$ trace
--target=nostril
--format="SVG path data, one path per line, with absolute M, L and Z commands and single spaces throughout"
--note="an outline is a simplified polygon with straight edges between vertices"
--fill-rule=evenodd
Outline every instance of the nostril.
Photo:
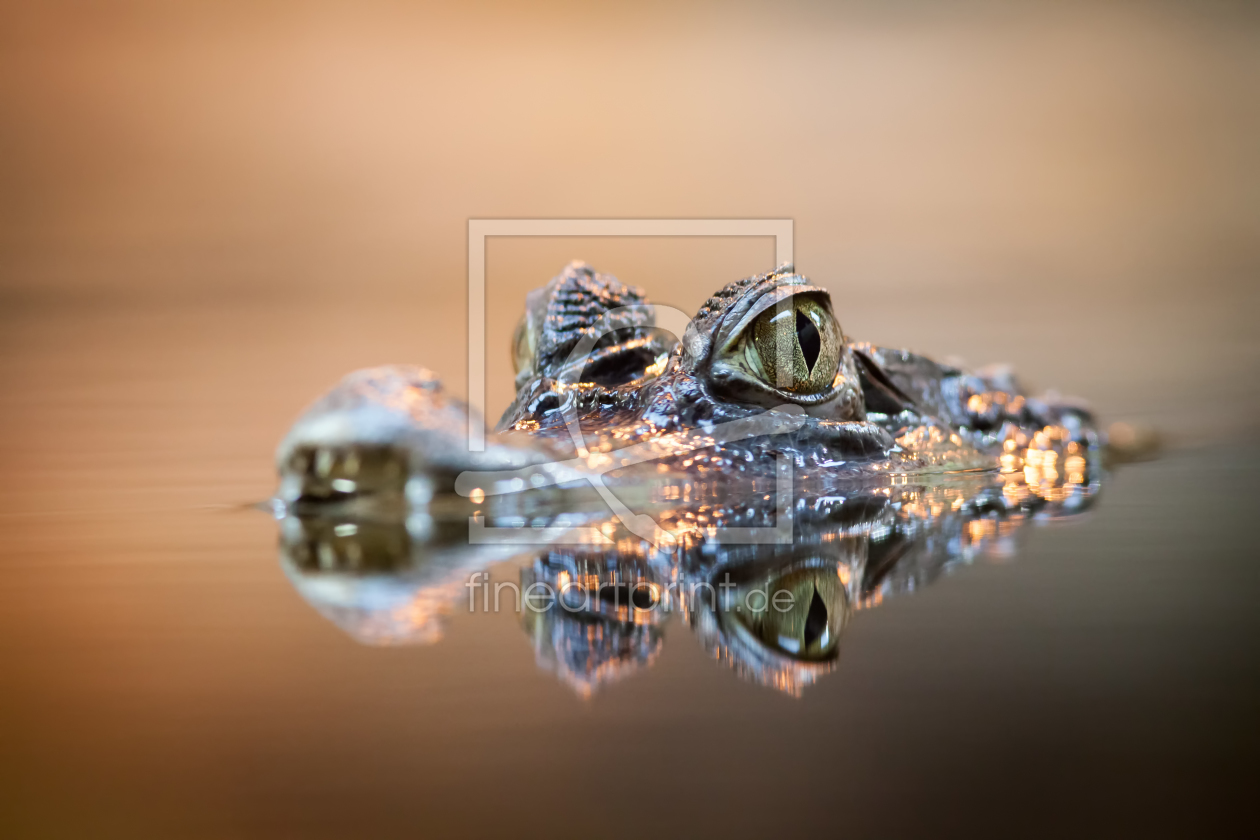
M 803 638 L 805 650 L 809 648 L 822 637 L 827 627 L 828 613 L 826 606 L 816 588 L 814 588 L 805 624 Z

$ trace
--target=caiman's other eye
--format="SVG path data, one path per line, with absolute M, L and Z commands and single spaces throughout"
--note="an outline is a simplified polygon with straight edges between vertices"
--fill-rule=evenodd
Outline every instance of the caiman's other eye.
M 812 296 L 801 294 L 788 299 L 760 314 L 751 326 L 747 352 L 752 366 L 764 375 L 766 383 L 783 391 L 802 394 L 816 394 L 828 389 L 832 384 L 838 369 L 842 340 L 841 331 L 825 303 Z
M 534 351 L 532 345 L 532 337 L 529 331 L 526 316 L 522 316 L 515 329 L 511 345 L 514 373 L 518 374 L 523 370 L 531 369 Z

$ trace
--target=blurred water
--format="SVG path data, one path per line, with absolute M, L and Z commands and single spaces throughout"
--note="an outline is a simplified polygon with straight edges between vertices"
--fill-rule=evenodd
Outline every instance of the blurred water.
M 3 577 L 0 581 L 5 818 L 16 836 L 394 836 L 418 831 L 633 834 L 648 826 L 693 827 L 703 835 L 844 827 L 859 834 L 964 829 L 1056 834 L 1072 829 L 1177 832 L 1228 820 L 1244 802 L 1254 778 L 1257 618 L 1250 601 L 1257 579 L 1246 510 L 1259 453 L 1243 439 L 1175 449 L 1158 461 L 1122 467 L 1084 521 L 1026 530 L 1015 562 L 981 561 L 923 591 L 857 614 L 843 639 L 839 667 L 795 699 L 743 681 L 711 660 L 689 631 L 671 618 L 655 663 L 584 700 L 536 664 L 517 615 L 454 612 L 442 640 L 426 647 L 361 647 L 309 607 L 292 588 L 277 559 L 275 525 L 265 513 L 244 507 L 273 490 L 270 450 L 293 414 L 323 387 L 312 370 L 403 356 L 385 337 L 410 320 L 390 305 L 298 305 L 264 300 L 84 305 L 28 302 L 4 315 Z M 492 569 L 496 580 L 515 579 L 514 567 Z

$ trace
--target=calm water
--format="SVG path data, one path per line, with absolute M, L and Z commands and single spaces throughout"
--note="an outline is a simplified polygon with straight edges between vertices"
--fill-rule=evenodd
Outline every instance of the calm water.
M 9 837 L 377 837 L 501 833 L 547 836 L 624 836 L 692 830 L 698 836 L 760 836 L 772 832 L 1062 834 L 1186 834 L 1239 817 L 1257 779 L 1257 572 L 1251 509 L 1260 450 L 1251 439 L 1176 445 L 1159 460 L 1120 468 L 1085 517 L 1020 531 L 1016 556 L 979 559 L 930 586 L 855 614 L 842 641 L 839 666 L 795 698 L 744 680 L 708 654 L 684 622 L 669 617 L 655 662 L 585 697 L 535 664 L 535 649 L 517 614 L 453 611 L 436 643 L 388 647 L 361 646 L 300 598 L 278 561 L 276 522 L 249 506 L 272 490 L 271 450 L 296 412 L 344 368 L 406 355 L 388 336 L 408 317 L 381 303 L 190 300 L 15 300 L 3 315 L 3 576 L 0 580 L 0 764 Z M 495 579 L 515 580 L 520 559 L 492 569 Z

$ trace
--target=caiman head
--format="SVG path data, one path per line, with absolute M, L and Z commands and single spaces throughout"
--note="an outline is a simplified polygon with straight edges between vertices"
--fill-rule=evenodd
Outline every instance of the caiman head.
M 800 463 L 833 464 L 844 459 L 882 457 L 892 446 L 891 438 L 879 427 L 866 422 L 862 381 L 855 356 L 833 312 L 830 295 L 787 266 L 729 284 L 710 298 L 691 319 L 674 317 L 668 330 L 659 315 L 678 311 L 649 305 L 641 292 L 576 263 L 531 297 L 514 342 L 518 393 L 498 428 L 564 436 L 575 417 L 586 432 L 622 431 L 618 439 L 627 443 L 651 433 L 699 430 L 709 434 L 717 424 L 763 417 L 757 436 L 786 435 L 778 449 L 791 449 Z
M 679 382 L 674 407 L 695 406 L 692 421 L 714 414 L 737 414 L 779 407 L 799 407 L 809 416 L 837 421 L 864 420 L 862 391 L 854 356 L 832 311 L 830 295 L 785 265 L 773 272 L 736 281 L 715 293 L 690 320 L 674 320 L 674 330 L 685 324 L 679 336 L 658 325 L 657 310 L 641 291 L 579 263 L 573 263 L 545 287 L 532 292 L 512 343 L 518 398 L 500 421 L 500 428 L 545 426 L 549 416 L 563 407 L 589 410 L 604 405 L 623 407 L 647 402 L 661 390 L 652 384 Z

